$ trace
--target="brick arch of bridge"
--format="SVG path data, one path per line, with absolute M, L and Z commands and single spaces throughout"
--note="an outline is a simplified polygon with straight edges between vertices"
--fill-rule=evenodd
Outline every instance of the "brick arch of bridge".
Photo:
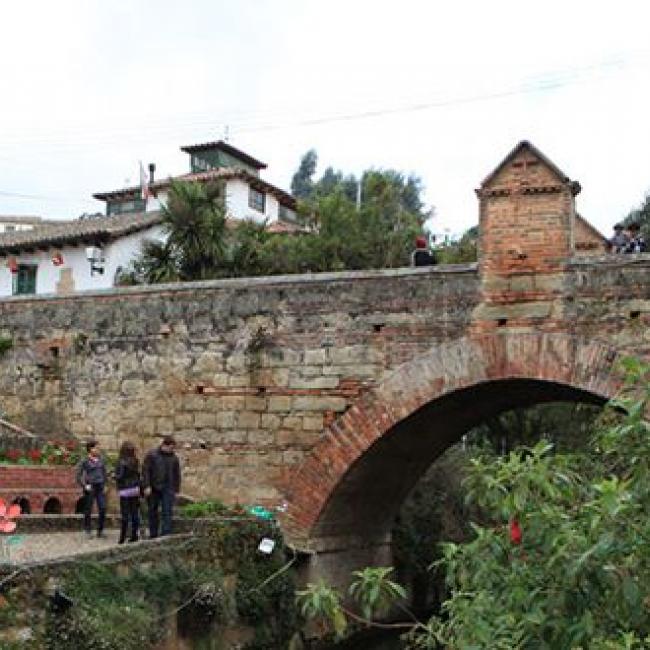
M 569 401 L 602 404 L 617 392 L 620 380 L 615 368 L 620 353 L 605 343 L 557 333 L 508 333 L 504 332 L 438 344 L 414 360 L 400 366 L 377 386 L 363 395 L 327 429 L 287 485 L 287 509 L 283 519 L 283 527 L 288 539 L 295 545 L 315 548 L 314 541 L 377 537 L 387 534 L 402 501 L 434 459 L 470 428 L 496 413 L 516 407 L 551 401 Z

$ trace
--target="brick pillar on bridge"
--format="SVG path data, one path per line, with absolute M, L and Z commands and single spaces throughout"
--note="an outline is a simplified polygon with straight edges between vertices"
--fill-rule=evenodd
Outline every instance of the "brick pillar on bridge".
M 566 293 L 565 270 L 574 248 L 575 198 L 581 186 L 571 179 L 529 142 L 521 141 L 484 181 L 476 192 L 479 199 L 479 269 L 482 291 L 481 304 L 475 309 L 473 331 L 480 333 L 502 327 L 532 327 L 546 331 L 562 329 L 565 324 L 562 295 Z

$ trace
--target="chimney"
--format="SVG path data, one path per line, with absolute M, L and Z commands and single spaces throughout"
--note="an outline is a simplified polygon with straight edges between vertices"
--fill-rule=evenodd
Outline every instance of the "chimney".
M 156 167 L 154 163 L 149 163 L 148 167 L 149 171 L 149 183 L 150 185 L 154 183 L 154 175 Z

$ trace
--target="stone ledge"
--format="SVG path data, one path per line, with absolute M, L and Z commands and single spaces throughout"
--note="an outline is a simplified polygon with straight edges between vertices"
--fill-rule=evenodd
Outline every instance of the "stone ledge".
M 439 276 L 449 274 L 453 275 L 477 273 L 477 263 L 464 264 L 436 265 L 428 267 L 408 267 L 363 271 L 328 272 L 227 279 L 163 284 L 143 285 L 97 290 L 80 291 L 73 294 L 60 295 L 48 294 L 2 297 L 0 303 L 19 303 L 82 300 L 86 298 L 121 298 L 146 294 L 161 294 L 195 292 L 200 290 L 237 289 L 253 289 L 260 287 L 295 285 L 310 285 L 357 280 L 425 275 Z

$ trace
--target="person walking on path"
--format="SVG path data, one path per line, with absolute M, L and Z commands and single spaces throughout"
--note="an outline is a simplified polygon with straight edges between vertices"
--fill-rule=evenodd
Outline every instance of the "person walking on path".
M 115 471 L 115 475 L 120 503 L 121 526 L 118 544 L 124 544 L 130 522 L 131 532 L 128 542 L 134 542 L 138 540 L 141 480 L 140 475 L 140 465 L 136 453 L 135 447 L 131 442 L 125 441 L 121 446 Z
M 159 530 L 159 509 L 162 508 L 162 528 L 160 532 L 162 536 L 170 534 L 172 530 L 172 518 L 175 495 L 180 491 L 181 473 L 179 460 L 174 451 L 176 442 L 172 436 L 165 436 L 159 447 L 148 452 L 144 458 L 142 478 L 144 493 L 148 500 L 148 513 L 150 538 L 158 538 Z
M 106 510 L 106 503 L 104 490 L 107 478 L 106 467 L 100 453 L 99 443 L 94 440 L 86 442 L 87 457 L 78 463 L 76 473 L 76 480 L 78 484 L 84 490 L 84 529 L 87 536 L 91 537 L 91 516 L 93 501 L 97 501 L 98 518 L 97 537 L 104 537 L 104 526 Z

